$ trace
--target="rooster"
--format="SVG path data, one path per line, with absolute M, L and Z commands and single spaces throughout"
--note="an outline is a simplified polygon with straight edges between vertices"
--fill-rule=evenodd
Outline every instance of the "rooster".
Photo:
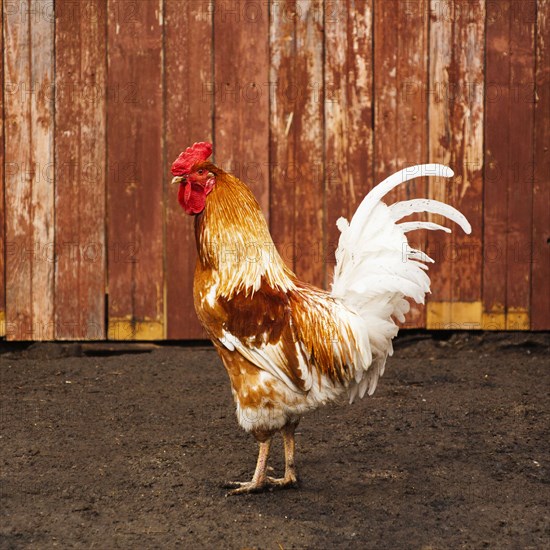
M 425 199 L 402 201 L 389 206 L 380 201 L 393 188 L 419 176 L 453 177 L 452 169 L 435 163 L 407 168 L 391 176 L 368 193 L 350 221 L 340 218 L 337 223 L 340 233 L 332 290 L 328 292 L 301 281 L 285 264 L 276 249 L 259 205 L 246 185 L 208 160 L 212 153 L 212 144 L 203 142 L 186 149 L 172 165 L 173 183 L 179 184 L 178 201 L 187 214 L 195 216 L 195 234 L 198 257 L 194 279 L 194 302 L 197 315 L 220 356 L 229 376 L 239 424 L 259 442 L 259 451 L 256 468 L 251 481 L 230 483 L 233 495 L 295 486 L 298 482 L 295 460 L 295 429 L 303 415 L 347 393 L 351 403 L 357 396 L 372 395 L 384 370 L 387 357 L 392 354 L 392 340 L 399 331 L 395 320 L 403 322 L 410 306 L 407 297 L 421 304 L 431 287 L 426 264 L 434 261 L 424 253 L 409 246 L 406 233 L 420 229 L 451 231 L 446 227 L 426 221 L 398 222 L 410 214 L 424 212 L 439 214 L 457 223 L 467 233 L 472 232 L 469 223 L 459 211 L 441 202 Z M 285 470 L 282 478 L 268 477 L 267 461 L 272 437 L 280 431 L 284 442 Z

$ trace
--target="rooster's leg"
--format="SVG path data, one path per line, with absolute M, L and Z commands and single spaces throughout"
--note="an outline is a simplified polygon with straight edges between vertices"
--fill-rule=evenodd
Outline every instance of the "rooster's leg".
M 267 463 L 271 442 L 271 436 L 267 440 L 259 442 L 259 453 L 255 472 L 251 482 L 232 482 L 227 485 L 230 486 L 237 486 L 237 488 L 229 492 L 226 496 L 241 494 L 259 492 L 265 489 L 268 484 L 266 472 L 267 468 Z
M 283 436 L 285 455 L 285 474 L 283 478 L 274 478 L 268 477 L 267 480 L 270 486 L 283 487 L 292 487 L 296 486 L 298 481 L 297 476 L 295 462 L 295 432 L 298 422 L 295 422 L 284 426 L 281 431 Z

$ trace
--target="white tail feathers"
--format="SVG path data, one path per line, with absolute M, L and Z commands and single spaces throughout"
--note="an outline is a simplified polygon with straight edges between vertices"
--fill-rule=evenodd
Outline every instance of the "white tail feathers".
M 428 213 L 439 214 L 457 223 L 467 234 L 471 234 L 471 226 L 463 214 L 451 206 L 435 200 L 425 199 L 415 199 L 408 201 L 404 201 L 396 203 L 389 207 L 394 221 L 398 221 L 411 214 L 424 212 Z
M 359 226 L 362 225 L 373 209 L 386 194 L 399 185 L 418 177 L 427 176 L 453 177 L 454 173 L 451 168 L 438 164 L 426 164 L 424 165 L 418 165 L 404 169 L 392 175 L 372 189 L 361 203 L 351 221 L 351 225 Z
M 361 203 L 351 221 L 340 218 L 337 223 L 341 233 L 339 244 L 336 254 L 336 264 L 332 289 L 332 294 L 346 302 L 349 291 L 365 293 L 370 297 L 379 296 L 389 291 L 393 293 L 397 280 L 403 284 L 401 294 L 415 299 L 416 293 L 410 289 L 416 286 L 423 287 L 427 277 L 423 271 L 426 267 L 418 262 L 434 262 L 422 252 L 410 248 L 405 234 L 413 230 L 421 229 L 440 230 L 451 232 L 449 228 L 430 222 L 419 221 L 396 223 L 410 214 L 425 212 L 439 214 L 456 223 L 467 233 L 471 233 L 471 227 L 467 220 L 458 210 L 444 203 L 428 199 L 415 199 L 396 203 L 388 207 L 380 200 L 390 191 L 399 185 L 420 176 L 436 176 L 451 177 L 455 174 L 450 168 L 437 164 L 428 164 L 407 168 L 391 176 L 371 190 Z M 357 307 L 357 304 L 349 303 L 349 307 Z
M 418 222 L 407 222 L 399 224 L 402 231 L 406 233 L 410 231 L 419 229 L 438 230 L 442 230 L 448 233 L 451 233 L 451 229 L 441 225 L 430 222 L 422 222 L 416 221 Z
M 364 199 L 349 223 L 343 217 L 336 222 L 341 233 L 337 250 L 332 295 L 364 319 L 373 354 L 372 362 L 361 367 L 368 374 L 364 377 L 356 376 L 355 384 L 350 385 L 350 397 L 367 392 L 373 394 L 379 376 L 383 373 L 386 356 L 391 353 L 391 340 L 397 333 L 396 319 L 402 322 L 410 306 L 405 298 L 412 298 L 418 303 L 424 303 L 425 296 L 430 290 L 430 280 L 426 273 L 427 267 L 424 263 L 434 263 L 424 252 L 410 248 L 405 234 L 416 229 L 440 230 L 451 233 L 449 228 L 431 222 L 421 221 L 396 222 L 411 214 L 427 212 L 440 215 L 458 224 L 469 235 L 471 227 L 464 215 L 451 206 L 435 200 L 419 199 L 398 202 L 388 207 L 381 200 L 392 189 L 412 179 L 423 176 L 437 176 L 449 178 L 455 175 L 451 169 L 439 164 L 427 164 L 407 168 L 391 176 L 372 189 Z

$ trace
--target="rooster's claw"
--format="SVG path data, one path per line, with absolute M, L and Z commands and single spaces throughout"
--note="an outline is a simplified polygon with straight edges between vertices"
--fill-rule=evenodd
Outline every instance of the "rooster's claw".
M 232 496 L 240 494 L 246 494 L 262 492 L 268 488 L 266 482 L 260 483 L 251 481 L 249 482 L 228 482 L 223 485 L 224 488 L 231 488 L 234 489 L 230 491 L 224 496 Z
M 269 490 L 280 489 L 285 489 L 296 488 L 299 484 L 296 477 L 290 477 L 278 478 L 268 477 L 262 482 L 257 482 L 253 481 L 247 482 L 227 482 L 221 487 L 234 490 L 228 492 L 225 496 L 232 496 L 240 494 L 244 494 L 257 493 Z

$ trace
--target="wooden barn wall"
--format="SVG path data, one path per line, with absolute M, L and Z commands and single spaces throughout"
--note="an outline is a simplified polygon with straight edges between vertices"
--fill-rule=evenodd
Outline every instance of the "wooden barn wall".
M 414 234 L 413 241 L 437 261 L 430 269 L 433 289 L 425 307 L 413 306 L 406 328 L 550 330 L 550 0 L 78 0 L 2 0 L 0 114 L 0 336 L 10 340 L 203 339 L 192 305 L 192 281 L 196 254 L 191 219 L 181 211 L 170 183 L 170 164 L 183 148 L 198 140 L 213 140 L 215 161 L 247 182 L 258 197 L 282 256 L 302 279 L 329 287 L 338 233 L 334 223 L 341 214 L 349 218 L 368 189 L 396 170 L 425 161 L 449 164 L 456 171 L 451 186 L 435 178 L 421 178 L 391 194 L 390 201 L 425 195 L 452 203 L 470 219 L 473 234 Z

